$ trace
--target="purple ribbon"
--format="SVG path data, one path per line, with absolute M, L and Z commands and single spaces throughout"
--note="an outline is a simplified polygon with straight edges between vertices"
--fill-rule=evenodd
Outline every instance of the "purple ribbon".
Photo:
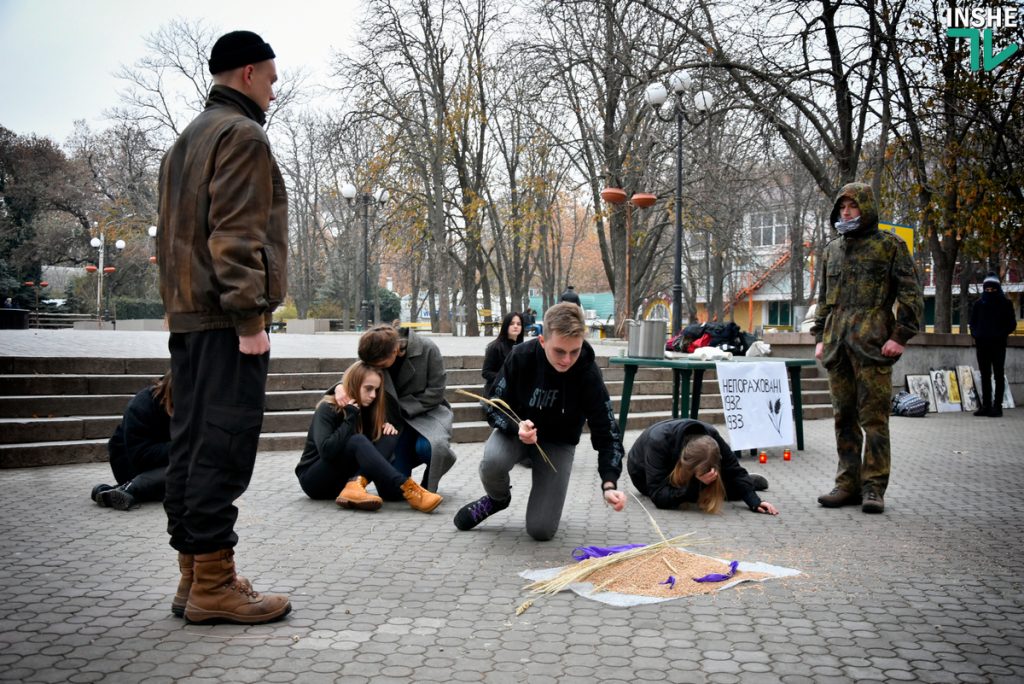
M 603 557 L 624 551 L 645 546 L 644 544 L 630 544 L 608 547 L 588 546 L 581 546 L 573 550 L 572 555 L 576 561 L 581 561 L 586 559 Z
M 664 581 L 658 584 L 663 585 L 668 585 L 670 589 L 674 589 L 675 584 L 676 580 L 674 576 L 670 576 Z
M 728 574 L 712 573 L 699 578 L 694 578 L 694 582 L 720 582 L 725 581 L 733 577 L 737 571 L 738 561 L 733 560 L 730 564 L 730 569 Z

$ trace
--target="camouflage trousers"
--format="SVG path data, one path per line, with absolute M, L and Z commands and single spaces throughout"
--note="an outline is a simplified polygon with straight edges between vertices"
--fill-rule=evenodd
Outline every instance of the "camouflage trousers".
M 828 370 L 839 462 L 835 483 L 837 487 L 856 494 L 870 488 L 882 497 L 888 484 L 891 460 L 889 422 L 892 393 L 892 366 L 868 365 L 845 349 L 841 349 L 836 359 L 836 364 Z

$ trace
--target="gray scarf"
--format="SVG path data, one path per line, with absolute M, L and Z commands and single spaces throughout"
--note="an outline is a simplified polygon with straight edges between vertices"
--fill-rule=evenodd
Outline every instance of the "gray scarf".
M 860 215 L 848 221 L 838 221 L 834 224 L 836 229 L 841 235 L 845 235 L 856 230 L 860 227 Z

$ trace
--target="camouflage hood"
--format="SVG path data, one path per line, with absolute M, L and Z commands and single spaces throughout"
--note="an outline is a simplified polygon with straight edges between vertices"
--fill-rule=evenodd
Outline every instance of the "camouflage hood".
M 844 197 L 848 197 L 856 201 L 861 213 L 861 228 L 856 231 L 857 235 L 877 228 L 878 219 L 877 208 L 871 187 L 867 184 L 854 182 L 842 187 L 836 197 L 830 216 L 830 227 L 834 227 L 839 218 L 839 204 Z

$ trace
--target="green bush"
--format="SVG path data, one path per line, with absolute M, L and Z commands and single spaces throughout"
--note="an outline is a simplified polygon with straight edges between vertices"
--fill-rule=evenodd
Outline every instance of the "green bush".
M 115 297 L 110 303 L 110 311 L 112 316 L 116 310 L 116 317 L 121 320 L 132 319 L 162 319 L 165 314 L 163 303 L 159 301 L 147 300 L 124 297 Z

